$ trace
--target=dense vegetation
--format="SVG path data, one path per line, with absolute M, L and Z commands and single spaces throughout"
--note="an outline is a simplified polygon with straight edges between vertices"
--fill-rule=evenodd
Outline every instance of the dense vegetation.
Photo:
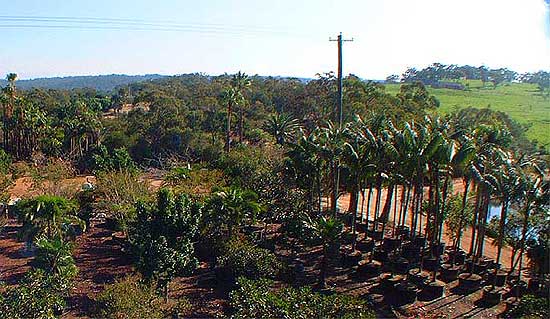
M 92 220 L 103 218 L 112 231 L 121 231 L 119 239 L 140 277 L 128 277 L 109 286 L 96 300 L 101 316 L 114 318 L 123 313 L 152 317 L 168 317 L 189 311 L 185 299 L 171 300 L 170 287 L 179 278 L 194 274 L 201 260 L 214 270 L 214 285 L 229 290 L 229 308 L 225 313 L 234 317 L 350 317 L 369 318 L 374 315 L 363 299 L 335 293 L 327 282 L 336 265 L 350 268 L 349 259 L 362 255 L 361 248 L 379 241 L 378 250 L 388 241 L 398 243 L 381 252 L 393 263 L 402 260 L 403 234 L 425 240 L 416 255 L 422 270 L 424 258 L 439 263 L 443 253 L 439 250 L 446 224 L 453 240 L 452 250 L 458 255 L 464 228 L 469 225 L 472 239 L 468 252 L 471 268 L 483 261 L 486 235 L 492 228 L 498 249 L 496 264 L 501 264 L 501 250 L 506 244 L 513 247 L 510 273 L 518 272 L 518 282 L 525 267 L 524 252 L 530 251 L 532 272 L 541 277 L 548 275 L 543 235 L 548 230 L 549 186 L 547 153 L 527 140 L 524 128 L 504 113 L 485 108 L 467 108 L 441 116 L 435 114 L 441 103 L 420 79 L 410 75 L 393 95 L 383 85 L 350 75 L 344 79 L 344 122 L 333 122 L 336 88 L 334 75 L 326 74 L 307 82 L 296 79 L 250 77 L 240 72 L 232 76 L 187 75 L 122 86 L 111 96 L 91 90 L 17 90 L 16 76 L 12 73 L 2 95 L 3 151 L 0 158 L 5 179 L 4 191 L 18 174 L 30 175 L 43 194 L 20 200 L 12 210 L 22 225 L 18 232 L 33 255 L 33 269 L 21 286 L 0 289 L 0 309 L 9 314 L 20 312 L 20 300 L 27 298 L 32 305 L 23 316 L 47 318 L 62 314 L 65 298 L 78 271 L 72 256 L 75 238 L 92 226 Z M 62 192 L 59 182 L 78 173 L 95 174 L 95 185 L 87 182 L 80 191 Z M 162 188 L 153 194 L 142 173 L 153 168 L 164 172 Z M 304 279 L 304 254 L 319 255 L 314 265 L 317 284 Z M 489 227 L 489 212 L 493 203 L 502 205 L 497 226 Z M 453 180 L 463 181 L 464 189 L 459 193 L 453 192 Z M 20 168 L 11 161 L 26 162 L 41 169 Z M 30 292 L 26 286 L 35 285 L 38 277 L 46 284 Z M 338 202 L 348 192 L 350 196 L 348 208 Z M 365 256 L 368 264 L 375 264 L 372 248 Z M 436 281 L 437 267 L 431 273 L 431 283 Z M 138 300 L 145 300 L 151 307 L 143 307 Z

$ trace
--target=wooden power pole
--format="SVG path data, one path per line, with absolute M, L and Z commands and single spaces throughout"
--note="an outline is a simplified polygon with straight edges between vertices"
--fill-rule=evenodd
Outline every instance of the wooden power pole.
M 342 129 L 343 121 L 343 105 L 342 107 L 343 101 L 342 64 L 342 46 L 343 42 L 349 42 L 354 40 L 352 39 L 348 40 L 344 40 L 341 32 L 336 39 L 329 38 L 329 41 L 336 41 L 338 46 L 338 95 L 337 108 L 335 114 L 336 122 L 338 123 L 340 131 Z M 339 162 L 335 158 L 333 171 L 334 179 L 333 199 L 332 206 L 334 216 L 336 216 L 338 211 L 339 183 L 340 175 L 340 167 Z

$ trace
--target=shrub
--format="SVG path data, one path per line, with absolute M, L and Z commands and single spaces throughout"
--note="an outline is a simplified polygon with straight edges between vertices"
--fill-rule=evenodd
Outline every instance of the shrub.
M 162 189 L 158 192 L 156 205 L 147 205 L 139 202 L 137 206 L 137 217 L 136 221 L 129 230 L 129 237 L 133 253 L 137 260 L 137 268 L 147 279 L 154 280 L 158 283 L 159 289 L 163 290 L 166 298 L 168 293 L 168 284 L 177 275 L 189 275 L 196 267 L 198 263 L 196 259 L 192 242 L 195 238 L 198 230 L 198 223 L 201 213 L 201 204 L 192 201 L 187 195 L 182 195 L 175 199 L 170 190 Z
M 273 253 L 266 249 L 260 248 L 244 240 L 233 238 L 227 245 L 224 254 L 216 259 L 222 273 L 230 279 L 233 280 L 241 276 L 252 279 L 267 278 L 274 278 L 278 273 L 281 268 L 281 263 Z
M 340 294 L 336 294 L 328 296 L 312 292 L 310 287 L 305 287 L 298 288 L 286 287 L 277 291 L 271 290 L 272 281 L 264 279 L 255 281 L 244 278 L 239 278 L 238 283 L 238 288 L 230 293 L 230 304 L 233 309 L 232 318 L 337 318 L 375 318 L 374 312 L 369 309 L 364 301 L 351 296 Z
M 64 297 L 68 295 L 68 285 L 66 280 L 58 276 L 52 275 L 47 275 L 43 270 L 33 270 L 26 274 L 18 286 L 8 287 L 5 291 L 0 294 L 0 319 L 11 319 L 28 318 L 47 319 L 59 317 L 62 313 L 66 305 Z
M 145 283 L 135 276 L 129 276 L 125 278 L 105 287 L 105 289 L 97 296 L 97 315 L 102 318 L 164 318 L 184 314 L 189 310 L 190 306 L 189 302 L 185 299 L 181 299 L 176 302 L 166 302 L 156 294 L 155 287 Z
M 519 305 L 508 315 L 512 318 L 528 318 L 532 319 L 539 318 L 549 318 L 550 301 L 546 298 L 542 297 L 536 297 L 533 295 L 526 295 L 521 298 Z
M 95 155 L 93 155 L 93 166 L 95 171 L 103 172 L 107 171 L 118 170 L 118 171 L 125 170 L 135 170 L 136 166 L 133 160 L 128 152 L 125 148 L 121 148 L 115 149 L 109 152 L 106 147 L 102 145 L 97 150 Z
M 128 224 L 135 219 L 135 203 L 140 200 L 148 200 L 150 194 L 147 183 L 139 179 L 139 175 L 134 171 L 124 170 L 120 171 L 103 172 L 97 176 L 95 194 L 100 198 L 94 208 L 97 211 L 103 212 L 113 220 L 118 230 L 126 230 Z
M 62 240 L 58 238 L 50 240 L 42 238 L 37 241 L 37 247 L 36 256 L 34 260 L 35 267 L 43 270 L 48 274 L 57 275 L 69 280 L 75 277 L 78 271 L 72 256 L 72 251 L 73 247 L 72 243 Z

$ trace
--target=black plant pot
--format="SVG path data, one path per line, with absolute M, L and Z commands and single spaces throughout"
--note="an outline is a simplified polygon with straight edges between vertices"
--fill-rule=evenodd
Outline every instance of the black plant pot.
M 422 271 L 421 272 L 419 268 L 417 268 L 409 270 L 407 279 L 412 283 L 421 288 L 425 286 L 429 280 L 430 276 L 428 272 Z
M 382 265 L 380 262 L 376 261 L 368 262 L 367 260 L 363 260 L 358 263 L 358 265 L 356 271 L 356 275 L 360 278 L 365 279 L 372 278 L 380 275 L 381 271 Z
M 495 287 L 489 286 L 487 286 L 483 288 L 482 293 L 482 300 L 489 305 L 495 305 L 499 303 L 500 303 L 502 296 L 502 291 L 499 289 Z
M 444 293 L 444 290 L 445 284 L 439 281 L 435 281 L 429 283 L 425 285 L 422 291 L 422 297 L 426 300 L 433 300 L 442 297 Z
M 415 302 L 418 294 L 420 290 L 415 286 L 409 283 L 404 282 L 397 285 L 396 289 L 397 295 L 396 293 L 395 304 L 397 306 L 402 306 L 407 304 L 411 304 Z
M 411 245 L 406 245 L 408 246 L 403 246 L 402 252 L 402 256 L 408 260 L 409 262 L 414 263 L 418 262 L 420 259 L 420 247 L 415 246 Z
M 506 281 L 507 274 L 506 272 L 502 270 L 498 270 L 496 274 L 496 282 L 495 279 L 495 274 L 494 270 L 492 270 L 487 273 L 487 283 L 492 285 L 493 283 L 498 287 L 502 287 L 505 285 Z
M 443 253 L 445 249 L 445 243 L 441 242 L 436 244 L 431 247 L 431 252 L 436 256 L 441 256 Z
M 350 252 L 343 255 L 343 261 L 345 265 L 349 267 L 357 265 L 362 259 L 362 255 L 361 251 L 357 250 Z
M 463 290 L 467 292 L 478 290 L 480 287 L 482 279 L 482 277 L 476 274 L 470 273 L 463 273 L 458 276 L 459 280 L 459 287 Z
M 392 261 L 392 268 L 394 273 L 401 274 L 403 275 L 408 273 L 409 268 L 410 264 L 408 260 L 402 257 L 401 257 Z
M 412 241 L 413 245 L 417 247 L 425 247 L 426 243 L 426 238 L 423 236 L 416 236 Z
M 437 271 L 439 268 L 439 261 L 437 258 L 433 257 L 428 257 L 423 260 L 423 268 L 429 271 Z
M 375 244 L 374 240 L 373 240 L 369 238 L 365 238 L 365 239 L 356 243 L 356 248 L 361 251 L 365 253 L 371 253 L 374 248 Z
M 380 247 L 375 247 L 373 251 L 373 259 L 382 262 L 386 262 L 388 259 L 388 253 Z
M 443 264 L 442 266 L 441 264 L 440 275 L 442 280 L 446 282 L 450 282 L 455 281 L 458 277 L 461 268 L 457 266 L 449 264 Z
M 392 251 L 398 248 L 401 242 L 401 240 L 396 238 L 386 238 L 385 240 L 384 238 L 383 244 L 384 250 L 388 251 Z

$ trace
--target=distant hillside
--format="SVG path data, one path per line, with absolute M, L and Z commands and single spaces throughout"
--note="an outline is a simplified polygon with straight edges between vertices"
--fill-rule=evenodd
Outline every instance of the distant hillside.
M 506 83 L 498 85 L 494 90 L 491 85 L 483 86 L 481 81 L 473 80 L 461 81 L 463 85 L 467 85 L 468 90 L 458 90 L 443 88 L 435 88 L 429 87 L 428 90 L 438 98 L 441 104 L 437 112 L 444 114 L 459 109 L 469 107 L 483 108 L 487 107 L 497 111 L 502 111 L 507 113 L 513 119 L 520 123 L 528 126 L 527 137 L 537 141 L 547 149 L 550 150 L 550 99 L 543 97 L 537 90 L 536 85 L 524 83 Z M 394 95 L 398 93 L 400 84 L 386 84 L 386 91 Z
M 101 91 L 112 91 L 116 86 L 125 85 L 138 82 L 148 81 L 158 79 L 164 77 L 164 76 L 156 74 L 144 75 L 137 75 L 133 76 L 127 75 L 119 75 L 114 74 L 110 75 L 86 76 L 52 77 L 54 78 L 42 78 L 27 80 L 17 80 L 17 87 L 24 90 L 34 88 L 57 89 L 91 88 Z M 0 86 L 4 87 L 8 81 L 5 80 L 0 80 Z

